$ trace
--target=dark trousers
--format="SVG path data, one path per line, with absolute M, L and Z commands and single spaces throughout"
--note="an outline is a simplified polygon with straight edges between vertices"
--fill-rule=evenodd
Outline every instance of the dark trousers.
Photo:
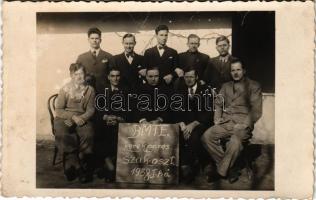
M 180 134 L 180 164 L 183 165 L 190 165 L 190 166 L 194 164 L 196 160 L 203 162 L 203 161 L 205 157 L 205 151 L 203 148 L 201 141 L 201 137 L 207 127 L 204 125 L 200 124 L 194 128 L 189 139 L 185 140 L 182 131 Z
M 95 139 L 95 154 L 97 158 L 97 165 L 101 167 L 104 163 L 104 159 L 107 157 L 112 159 L 115 164 L 116 160 L 117 151 L 118 135 L 118 126 L 110 126 L 102 125 L 104 126 L 100 126 Z
M 55 141 L 57 148 L 58 146 L 59 151 L 66 154 L 65 169 L 67 169 L 72 166 L 79 169 L 80 165 L 79 159 L 85 157 L 85 155 L 90 155 L 93 151 L 93 140 L 94 132 L 93 128 L 92 123 L 88 121 L 87 123 L 82 126 L 75 126 L 69 127 L 64 123 L 64 119 L 59 118 L 55 118 L 54 121 L 55 137 Z

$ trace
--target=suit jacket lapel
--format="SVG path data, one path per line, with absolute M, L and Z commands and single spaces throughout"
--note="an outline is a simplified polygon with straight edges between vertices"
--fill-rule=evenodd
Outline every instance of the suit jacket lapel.
M 120 56 L 122 60 L 126 65 L 130 65 L 126 57 L 124 51 Z

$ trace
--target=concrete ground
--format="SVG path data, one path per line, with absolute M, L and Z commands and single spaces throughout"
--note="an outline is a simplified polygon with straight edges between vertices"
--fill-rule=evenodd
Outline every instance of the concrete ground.
M 95 177 L 93 182 L 85 184 L 82 184 L 77 180 L 70 182 L 66 181 L 63 172 L 61 163 L 52 167 L 52 163 L 54 147 L 53 141 L 49 140 L 37 140 L 36 159 L 36 184 L 37 188 L 81 188 L 127 189 L 181 189 L 192 190 L 190 189 L 203 190 L 274 190 L 274 145 L 259 145 L 257 144 L 249 146 L 250 151 L 258 155 L 253 155 L 254 159 L 254 167 L 253 169 L 254 175 L 253 179 L 248 180 L 247 171 L 244 167 L 241 172 L 242 174 L 237 182 L 230 184 L 227 180 L 223 180 L 213 183 L 208 183 L 203 175 L 198 174 L 193 182 L 189 184 L 181 183 L 177 185 L 156 185 L 134 184 L 111 183 L 107 183 L 103 180 L 99 179 Z

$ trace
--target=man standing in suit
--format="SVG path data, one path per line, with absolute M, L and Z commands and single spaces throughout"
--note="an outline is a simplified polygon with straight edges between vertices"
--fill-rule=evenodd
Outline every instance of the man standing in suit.
M 189 34 L 187 42 L 188 50 L 179 54 L 179 67 L 182 69 L 194 66 L 198 76 L 201 80 L 203 78 L 203 75 L 209 60 L 209 56 L 205 54 L 198 51 L 198 49 L 200 45 L 200 37 L 194 34 Z M 200 80 L 203 85 L 204 81 Z
M 97 94 L 102 93 L 104 93 L 106 72 L 107 68 L 108 68 L 109 62 L 112 56 L 110 53 L 104 51 L 100 48 L 101 40 L 102 42 L 101 35 L 101 31 L 97 28 L 90 28 L 88 31 L 88 40 L 91 49 L 87 52 L 80 55 L 78 57 L 76 62 L 84 66 L 88 74 L 87 76 L 87 80 L 91 85 L 95 87 L 96 91 Z
M 239 59 L 231 59 L 231 75 L 233 80 L 223 84 L 218 97 L 216 99 L 216 108 L 214 116 L 214 121 L 215 125 L 207 130 L 202 137 L 202 142 L 204 146 L 217 165 L 217 173 L 211 175 L 209 181 L 213 181 L 219 178 L 228 177 L 229 182 L 235 182 L 238 178 L 238 173 L 232 169 L 237 158 L 240 154 L 243 148 L 243 142 L 251 138 L 254 125 L 261 116 L 262 114 L 262 94 L 260 85 L 255 81 L 251 80 L 245 76 L 246 71 Z M 226 146 L 226 150 L 224 151 L 221 144 L 221 140 L 227 141 Z
M 178 76 L 183 76 L 183 72 L 180 71 L 182 71 L 178 66 L 178 54 L 176 50 L 171 48 L 166 45 L 168 37 L 169 29 L 166 25 L 159 25 L 155 30 L 156 37 L 157 41 L 157 45 L 153 47 L 146 50 L 144 54 L 144 65 L 146 68 L 151 67 L 158 67 L 158 68 L 160 72 L 160 78 L 168 85 L 170 85 L 175 77 Z
M 134 35 L 133 35 L 129 33 L 123 36 L 123 40 L 122 43 L 124 47 L 124 52 L 120 54 L 114 56 L 110 64 L 120 69 L 121 75 L 121 83 L 132 88 L 137 85 L 142 84 L 142 80 L 143 80 L 145 76 L 146 70 L 143 66 L 143 56 L 138 55 L 134 52 L 134 48 L 136 44 L 136 40 Z
M 177 90 L 176 94 L 182 94 L 186 101 L 184 106 L 186 110 L 182 112 L 175 112 L 175 117 L 180 126 L 181 133 L 180 140 L 180 161 L 181 165 L 182 179 L 189 182 L 192 181 L 198 169 L 198 164 L 202 164 L 200 163 L 206 160 L 201 156 L 206 154 L 204 154 L 201 142 L 201 137 L 204 132 L 211 124 L 210 124 L 213 113 L 205 110 L 204 103 L 204 97 L 207 88 L 198 81 L 198 76 L 196 67 L 188 67 L 184 69 L 184 79 L 185 85 Z
M 219 54 L 219 56 L 210 59 L 209 63 L 206 68 L 204 74 L 203 80 L 209 85 L 216 88 L 218 92 L 219 91 L 223 83 L 227 82 L 232 80 L 230 72 L 230 67 L 231 61 L 234 57 L 229 54 L 230 44 L 230 43 L 229 39 L 225 36 L 221 36 L 216 39 L 216 48 Z

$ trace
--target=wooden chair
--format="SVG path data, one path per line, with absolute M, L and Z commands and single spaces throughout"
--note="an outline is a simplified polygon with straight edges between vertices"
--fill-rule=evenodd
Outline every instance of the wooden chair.
M 55 102 L 57 98 L 58 94 L 53 94 L 55 95 L 50 96 L 47 103 L 47 107 L 49 112 L 51 125 L 52 130 L 52 134 L 55 136 L 54 122 L 55 114 Z M 57 164 L 59 163 L 56 163 L 56 159 L 58 154 L 58 148 L 55 144 L 54 151 L 53 160 L 52 164 L 53 166 Z M 65 157 L 65 155 L 63 155 L 62 160 L 61 162 L 64 163 Z

